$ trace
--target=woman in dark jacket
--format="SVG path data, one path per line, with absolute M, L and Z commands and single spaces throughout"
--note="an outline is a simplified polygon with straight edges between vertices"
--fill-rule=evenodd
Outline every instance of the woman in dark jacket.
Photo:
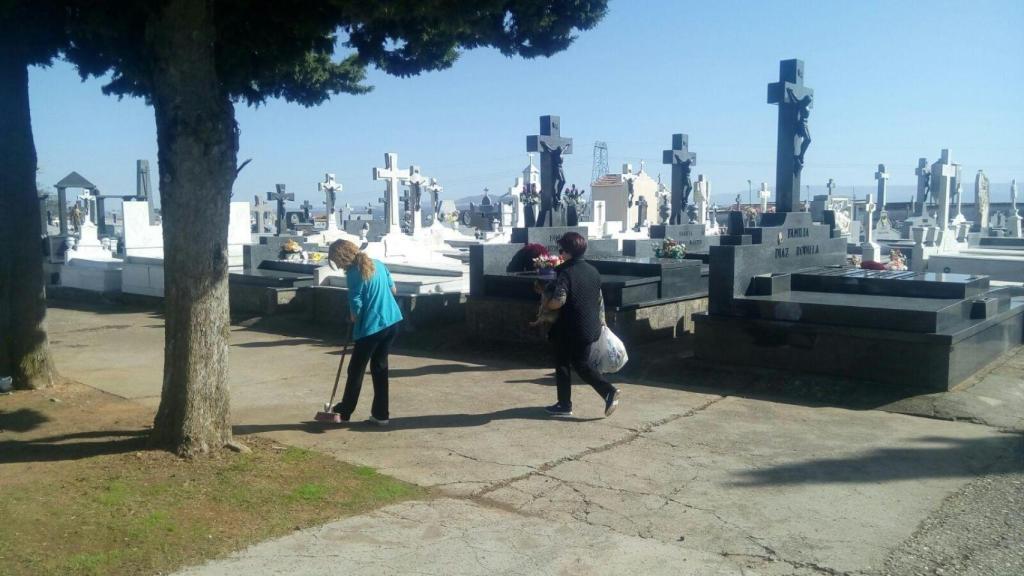
M 602 317 L 601 278 L 596 269 L 583 259 L 587 246 L 586 239 L 578 233 L 570 232 L 563 235 L 557 242 L 560 254 L 565 260 L 557 269 L 554 293 L 548 304 L 550 310 L 559 310 L 559 318 L 553 325 L 548 336 L 554 345 L 556 360 L 557 403 L 545 409 L 552 416 L 572 416 L 571 387 L 571 369 L 575 369 L 578 375 L 595 389 L 605 402 L 605 416 L 610 416 L 616 409 L 621 392 L 588 364 L 589 348 L 600 336 L 603 324 Z

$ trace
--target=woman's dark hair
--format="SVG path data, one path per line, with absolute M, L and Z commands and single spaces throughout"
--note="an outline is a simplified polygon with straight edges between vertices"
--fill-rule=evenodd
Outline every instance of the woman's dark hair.
M 583 256 L 587 248 L 587 240 L 581 234 L 574 232 L 567 232 L 557 241 L 557 245 L 563 250 L 575 258 Z

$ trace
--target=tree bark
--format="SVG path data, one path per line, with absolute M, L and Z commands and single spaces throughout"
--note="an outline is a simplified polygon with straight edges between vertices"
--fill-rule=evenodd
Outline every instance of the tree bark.
M 37 158 L 32 131 L 28 89 L 28 63 L 9 46 L 0 45 L 0 376 L 12 376 L 15 388 L 26 389 L 44 388 L 53 384 L 56 374 L 50 353 L 45 323 L 46 309 L 39 200 L 36 187 Z
M 217 77 L 215 55 L 214 1 L 171 0 L 154 13 L 147 27 L 147 44 L 153 56 L 151 84 L 157 131 L 159 178 L 163 222 L 165 287 L 165 351 L 162 395 L 151 438 L 153 444 L 190 458 L 224 446 L 232 439 L 228 382 L 229 321 L 227 239 L 231 190 L 236 174 L 238 132 L 231 100 Z

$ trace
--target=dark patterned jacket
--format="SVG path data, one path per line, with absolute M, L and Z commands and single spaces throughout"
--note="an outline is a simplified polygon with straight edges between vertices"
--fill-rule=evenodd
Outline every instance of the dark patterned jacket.
M 552 327 L 549 336 L 552 340 L 574 347 L 586 346 L 600 338 L 602 323 L 601 319 L 603 300 L 601 294 L 601 276 L 594 267 L 581 257 L 572 259 L 558 266 L 555 283 L 554 298 L 565 301 L 560 311 L 559 317 Z

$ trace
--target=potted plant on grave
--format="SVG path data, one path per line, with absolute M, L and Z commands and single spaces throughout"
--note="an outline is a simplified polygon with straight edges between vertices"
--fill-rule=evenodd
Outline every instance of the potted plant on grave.
M 686 245 L 670 238 L 665 238 L 660 245 L 655 243 L 654 248 L 655 256 L 658 258 L 675 259 L 679 260 L 684 259 L 686 252 Z

